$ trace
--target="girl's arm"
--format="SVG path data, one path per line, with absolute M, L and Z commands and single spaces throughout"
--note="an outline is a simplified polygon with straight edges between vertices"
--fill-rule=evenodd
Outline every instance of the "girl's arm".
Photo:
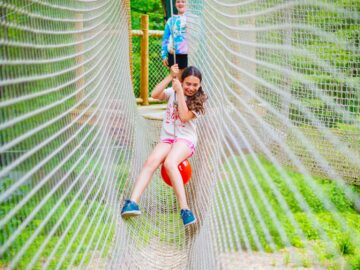
M 163 33 L 162 43 L 161 56 L 163 60 L 167 58 L 168 52 L 167 48 L 169 41 L 170 36 L 171 34 L 171 30 L 170 28 L 172 17 L 170 17 L 165 26 L 164 35 Z
M 173 87 L 176 92 L 176 96 L 178 104 L 179 117 L 182 122 L 186 122 L 190 120 L 195 116 L 193 112 L 189 110 L 186 104 L 185 96 L 180 81 L 176 78 L 174 78 L 173 81 Z
M 151 94 L 152 99 L 153 98 L 162 100 L 166 98 L 164 91 L 174 77 L 175 79 L 178 74 L 179 74 L 179 68 L 178 64 L 174 64 L 176 65 L 171 66 L 170 70 L 170 74 L 165 77 L 162 81 L 157 84 Z
M 164 100 L 166 97 L 164 91 L 169 84 L 172 80 L 172 79 L 176 77 L 179 72 L 178 64 L 174 64 L 170 69 L 170 74 L 165 77 L 159 84 L 157 84 L 152 92 L 151 97 L 155 99 Z
M 169 84 L 172 80 L 173 76 L 170 74 L 164 78 L 161 82 L 157 84 L 152 92 L 151 97 L 155 99 L 163 100 L 167 97 L 166 96 L 164 92 L 164 91 Z

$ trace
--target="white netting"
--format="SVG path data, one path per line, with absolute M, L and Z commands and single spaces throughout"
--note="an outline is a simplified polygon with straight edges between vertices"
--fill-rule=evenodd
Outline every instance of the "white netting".
M 117 0 L 90 1 L 54 0 L 2 0 L 0 4 L 1 15 L 0 150 L 0 268 L 17 269 L 278 269 L 309 267 L 340 269 L 342 265 L 354 270 L 360 265 L 360 243 L 359 218 L 360 201 L 358 188 L 349 184 L 360 184 L 360 53 L 359 44 L 360 4 L 355 0 L 310 1 L 260 0 L 232 1 L 188 0 L 189 61 L 203 72 L 203 87 L 209 96 L 206 116 L 198 119 L 199 143 L 192 160 L 193 176 L 186 190 L 190 205 L 199 222 L 185 230 L 180 219 L 178 205 L 173 191 L 164 184 L 157 172 L 141 200 L 142 216 L 125 221 L 119 215 L 124 198 L 129 197 L 134 181 L 149 153 L 158 140 L 160 121 L 143 119 L 137 111 L 130 77 L 129 60 L 128 2 Z

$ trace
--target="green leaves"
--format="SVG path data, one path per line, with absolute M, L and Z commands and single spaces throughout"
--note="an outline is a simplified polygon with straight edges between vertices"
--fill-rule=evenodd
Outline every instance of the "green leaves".
M 132 29 L 140 29 L 141 15 L 144 14 L 148 14 L 149 16 L 149 28 L 152 30 L 163 30 L 164 26 L 164 16 L 161 4 L 161 1 L 155 0 L 140 0 L 138 1 L 131 1 L 131 11 Z

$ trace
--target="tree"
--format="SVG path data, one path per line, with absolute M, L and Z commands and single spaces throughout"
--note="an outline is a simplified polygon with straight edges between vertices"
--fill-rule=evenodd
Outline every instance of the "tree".
M 149 14 L 149 25 L 150 29 L 155 30 L 163 30 L 164 26 L 164 0 L 138 0 L 136 1 L 131 1 L 131 9 L 132 25 L 132 29 L 140 29 L 140 22 L 142 14 Z

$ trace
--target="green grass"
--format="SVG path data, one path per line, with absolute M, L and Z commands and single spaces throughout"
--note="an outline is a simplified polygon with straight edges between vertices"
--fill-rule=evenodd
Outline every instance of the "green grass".
M 90 221 L 93 216 L 86 216 L 85 221 L 81 227 L 80 231 L 76 232 L 81 221 L 85 216 L 85 212 L 87 208 L 80 211 L 69 231 L 65 232 L 67 226 L 75 215 L 76 211 L 80 208 L 81 200 L 77 199 L 66 216 L 60 224 L 43 251 L 40 258 L 33 269 L 41 269 L 42 265 L 42 261 L 48 257 L 60 239 L 61 235 L 65 233 L 65 237 L 62 241 L 49 267 L 50 270 L 55 268 L 63 253 L 71 241 L 74 241 L 64 261 L 63 268 L 67 266 L 73 257 L 76 250 L 79 246 L 81 241 L 83 241 L 80 247 L 80 251 L 75 259 L 75 265 L 80 262 L 84 255 L 86 256 L 85 261 L 89 260 L 98 238 L 94 240 L 90 241 L 93 235 L 100 235 L 101 231 L 105 231 L 103 238 L 110 229 L 110 235 L 114 235 L 115 227 L 108 222 L 104 218 L 109 215 L 109 209 L 105 208 L 105 204 L 96 201 L 91 207 L 91 214 L 99 207 L 94 220 L 96 221 L 90 224 Z M 0 259 L 0 265 L 6 266 L 20 250 L 24 244 L 33 234 L 49 211 L 56 205 L 58 198 L 52 197 L 22 232 L 16 238 L 9 248 Z M 18 269 L 25 269 L 44 241 L 62 215 L 68 209 L 72 194 L 66 201 L 62 202 L 40 233 L 30 245 L 22 257 L 17 265 Z M 36 206 L 37 201 L 33 200 L 20 210 L 19 214 L 15 215 L 4 227 L 0 236 L 0 241 L 1 245 L 6 241 Z M 10 201 L 5 204 L 0 205 L 0 214 L 2 216 L 16 205 L 17 198 L 13 196 Z M 107 240 L 103 239 L 100 245 L 110 246 L 112 237 Z M 28 187 L 24 187 L 17 193 L 20 197 L 20 193 L 25 191 Z M 85 253 L 85 249 L 90 245 L 89 251 Z M 90 230 L 86 233 L 87 226 L 90 226 Z M 104 212 L 106 213 L 101 217 Z
M 224 196 L 229 196 L 229 191 L 233 190 L 237 195 L 230 209 L 220 209 L 224 211 L 234 211 L 234 204 L 238 205 L 240 210 L 240 220 L 248 237 L 252 250 L 258 250 L 255 240 L 251 233 L 251 229 L 254 229 L 264 250 L 271 253 L 272 249 L 256 216 L 248 195 L 245 191 L 245 186 L 241 180 L 238 168 L 242 169 L 244 173 L 244 181 L 249 188 L 250 192 L 275 244 L 274 251 L 278 251 L 286 247 L 281 238 L 277 226 L 265 206 L 266 203 L 274 212 L 292 245 L 300 250 L 305 249 L 310 245 L 315 249 L 322 263 L 329 266 L 341 257 L 352 270 L 359 262 L 360 246 L 357 242 L 360 238 L 360 215 L 355 210 L 353 204 L 345 195 L 344 191 L 339 188 L 335 182 L 327 179 L 315 178 L 314 182 L 336 209 L 342 220 L 346 225 L 344 229 L 334 215 L 334 211 L 327 210 L 323 201 L 319 198 L 319 194 L 309 186 L 302 175 L 289 169 L 286 171 L 290 177 L 290 185 L 297 189 L 312 212 L 313 216 L 309 215 L 298 201 L 289 186 L 273 165 L 265 159 L 260 157 L 261 164 L 269 175 L 272 182 L 279 191 L 287 204 L 292 215 L 304 234 L 304 239 L 299 235 L 290 220 L 290 213 L 283 210 L 276 195 L 260 172 L 256 163 L 251 158 L 247 159 L 250 169 L 255 176 L 260 188 L 264 192 L 266 200 L 264 202 L 255 187 L 255 184 L 246 170 L 243 162 L 239 158 L 235 158 L 226 164 L 225 169 L 227 175 L 231 175 L 231 171 L 235 172 L 235 179 L 225 180 L 220 188 L 217 199 L 224 200 Z M 240 241 L 241 248 L 245 248 L 245 241 L 241 234 L 240 225 L 237 225 L 230 235 L 219 237 L 228 237 L 228 243 Z M 249 210 L 250 219 L 253 223 L 252 227 L 245 217 L 240 198 L 242 198 L 245 205 Z M 354 186 L 350 188 L 357 194 L 360 194 L 360 187 Z M 326 233 L 328 239 L 324 240 L 321 236 L 322 232 Z M 318 222 L 320 226 L 316 227 L 314 221 Z M 235 189 L 237 183 L 239 190 Z
M 81 248 L 74 260 L 75 267 L 84 257 L 85 263 L 88 262 L 94 252 L 96 252 L 96 244 L 99 239 L 101 232 L 103 231 L 98 249 L 104 248 L 105 252 L 101 256 L 107 256 L 107 252 L 111 246 L 115 231 L 115 226 L 111 223 L 112 211 L 100 197 L 105 191 L 101 191 L 96 195 L 98 188 L 90 189 L 93 181 L 89 181 L 86 185 L 83 194 L 91 192 L 90 196 L 80 210 L 81 203 L 83 202 L 83 195 L 75 199 L 76 191 L 85 183 L 78 183 L 74 188 L 75 191 L 71 191 L 55 210 L 43 228 L 21 258 L 16 267 L 24 270 L 54 227 L 59 222 L 62 215 L 70 209 L 56 230 L 36 263 L 34 269 L 41 269 L 41 264 L 50 254 L 58 242 L 64 232 L 65 235 L 48 268 L 54 270 L 63 253 L 71 241 L 73 242 L 62 266 L 64 270 L 72 259 L 77 249 Z M 49 213 L 55 207 L 63 193 L 71 183 L 66 180 L 33 218 L 23 231 L 17 236 L 15 240 L 0 259 L 0 265 L 6 266 L 20 250 L 24 244 L 33 234 Z M 0 245 L 4 244 L 31 213 L 38 204 L 42 197 L 49 193 L 51 186 L 50 182 L 37 192 L 36 196 L 32 197 L 5 225 L 1 230 L 0 239 Z M 31 180 L 19 187 L 8 199 L 5 203 L 0 204 L 0 218 L 2 218 L 18 204 L 34 187 Z M 114 183 L 116 188 L 121 193 L 124 188 L 125 182 L 128 177 L 129 169 L 120 152 L 119 159 L 122 161 L 121 165 L 114 166 L 117 181 Z M 103 168 L 92 159 L 90 165 L 86 168 L 81 177 L 85 178 L 89 176 L 94 180 L 97 175 L 100 177 L 104 175 Z M 13 185 L 16 180 L 9 178 L 5 178 L 0 180 L 0 190 L 6 190 Z M 86 158 L 79 163 L 73 173 L 75 175 L 79 175 L 87 160 Z M 65 231 L 74 216 L 76 217 L 69 231 Z M 76 232 L 83 218 L 86 218 L 78 232 Z M 109 233 L 109 238 L 105 241 L 105 236 Z M 89 214 L 85 214 L 88 209 L 90 210 Z M 86 230 L 90 225 L 90 229 L 87 233 Z M 93 199 L 96 200 L 90 205 Z M 73 205 L 69 204 L 74 200 Z M 91 219 L 95 220 L 90 224 Z M 90 239 L 95 235 L 94 240 Z M 105 219 L 110 216 L 108 221 Z M 89 247 L 88 251 L 85 250 Z

